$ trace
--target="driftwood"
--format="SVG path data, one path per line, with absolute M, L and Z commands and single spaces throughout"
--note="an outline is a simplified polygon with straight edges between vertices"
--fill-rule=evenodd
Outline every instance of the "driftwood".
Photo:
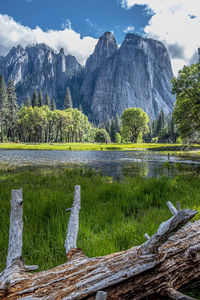
M 0 275 L 0 299 L 21 299 L 25 300 L 48 299 L 94 299 L 98 300 L 119 299 L 148 299 L 148 297 L 154 295 L 154 299 L 194 299 L 179 292 L 178 289 L 187 283 L 200 276 L 200 221 L 192 222 L 188 222 L 199 212 L 188 209 L 180 210 L 180 204 L 176 209 L 169 201 L 167 204 L 173 215 L 170 219 L 160 225 L 156 233 L 150 237 L 146 234 L 147 241 L 141 245 L 119 253 L 112 254 L 102 257 L 88 258 L 83 253 L 76 245 L 78 230 L 80 203 L 80 186 L 75 186 L 74 200 L 69 221 L 65 245 L 67 258 L 67 262 L 53 269 L 41 272 L 34 273 L 30 273 L 31 270 L 35 270 L 38 266 L 26 266 L 22 259 L 22 233 L 23 229 L 22 214 L 23 207 L 22 190 L 16 191 L 12 191 L 10 224 L 10 232 L 7 263 L 6 269 Z

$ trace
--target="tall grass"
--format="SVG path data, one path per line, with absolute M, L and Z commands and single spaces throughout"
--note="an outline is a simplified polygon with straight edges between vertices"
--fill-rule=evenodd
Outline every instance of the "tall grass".
M 78 246 L 89 256 L 99 256 L 127 249 L 145 242 L 144 235 L 146 231 L 150 236 L 156 231 L 160 223 L 171 216 L 165 204 L 169 200 L 173 202 L 179 201 L 182 208 L 190 208 L 200 210 L 200 180 L 198 176 L 193 176 L 170 178 L 165 177 L 145 179 L 139 178 L 126 178 L 124 182 L 113 182 L 104 177 L 95 174 L 93 170 L 56 168 L 52 169 L 27 168 L 0 170 L 0 271 L 5 267 L 9 230 L 10 198 L 11 189 L 23 188 L 24 200 L 24 213 L 23 258 L 27 264 L 38 264 L 41 270 L 48 269 L 65 262 L 66 258 L 64 244 L 69 216 L 65 209 L 71 207 L 73 199 L 74 187 L 77 183 L 81 185 L 81 200 L 80 227 L 78 241 Z

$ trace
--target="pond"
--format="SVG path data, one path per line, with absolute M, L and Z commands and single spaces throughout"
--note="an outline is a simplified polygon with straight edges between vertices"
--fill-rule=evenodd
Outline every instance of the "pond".
M 21 166 L 67 166 L 74 167 L 83 166 L 93 168 L 97 171 L 105 175 L 111 176 L 115 178 L 121 178 L 125 175 L 134 176 L 150 177 L 155 176 L 160 176 L 164 174 L 168 176 L 172 176 L 178 174 L 183 174 L 187 171 L 194 173 L 200 173 L 200 155 L 185 155 L 181 157 L 176 154 L 170 155 L 168 158 L 168 153 L 164 153 L 151 151 L 70 151 L 48 150 L 0 150 L 0 165 Z

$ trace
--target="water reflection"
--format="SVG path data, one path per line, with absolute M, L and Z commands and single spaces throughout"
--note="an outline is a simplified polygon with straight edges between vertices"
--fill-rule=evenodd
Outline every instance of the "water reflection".
M 184 173 L 186 169 L 192 172 L 199 172 L 200 164 L 195 157 L 184 156 L 184 159 L 172 154 L 169 161 L 167 154 L 144 151 L 58 151 L 42 150 L 44 151 L 36 150 L 0 150 L 0 164 L 8 164 L 11 166 L 63 166 L 65 165 L 70 166 L 83 165 L 92 168 L 105 175 L 112 176 L 112 177 L 122 179 L 124 175 L 148 177 L 166 175 L 171 176 Z

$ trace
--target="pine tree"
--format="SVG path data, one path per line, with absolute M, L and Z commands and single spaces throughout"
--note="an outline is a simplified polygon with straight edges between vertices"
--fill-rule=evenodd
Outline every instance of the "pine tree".
M 52 99 L 51 105 L 51 109 L 52 111 L 56 110 L 56 103 L 54 99 Z
M 115 120 L 116 132 L 121 133 L 121 121 L 118 115 L 118 113 L 115 118 Z
M 110 137 L 112 142 L 115 142 L 116 133 L 117 131 L 116 130 L 116 126 L 114 118 L 112 116 L 111 122 L 110 133 Z
M 41 107 L 43 106 L 43 96 L 42 91 L 40 88 L 38 95 L 38 106 Z
M 45 95 L 45 105 L 49 107 L 51 106 L 51 103 L 48 93 Z
M 31 99 L 28 93 L 25 100 L 25 105 L 28 109 L 31 105 Z
M 105 123 L 105 129 L 110 135 L 111 125 L 111 120 L 108 114 L 107 119 Z
M 165 128 L 166 124 L 166 117 L 163 109 L 162 108 L 158 116 L 157 125 L 157 133 L 160 133 L 158 132 Z
M 3 143 L 3 140 L 4 126 L 7 108 L 7 104 L 8 98 L 7 93 L 7 89 L 3 76 L 0 76 L 0 114 L 1 130 L 1 143 Z
M 11 133 L 12 139 L 13 143 L 14 142 L 15 136 L 15 130 L 17 123 L 17 113 L 18 109 L 16 97 L 14 83 L 14 82 L 11 77 L 8 84 L 8 114 L 9 128 Z
M 69 87 L 67 87 L 66 92 L 64 103 L 63 107 L 65 111 L 65 109 L 68 109 L 73 107 L 72 103 L 72 99 Z
M 34 90 L 32 98 L 32 107 L 38 106 L 38 95 L 36 91 L 37 90 Z

